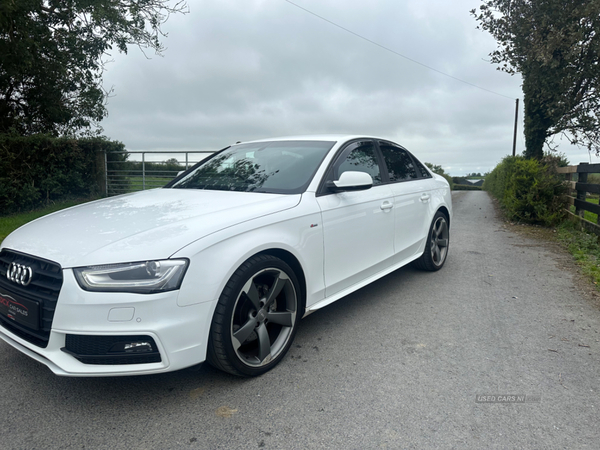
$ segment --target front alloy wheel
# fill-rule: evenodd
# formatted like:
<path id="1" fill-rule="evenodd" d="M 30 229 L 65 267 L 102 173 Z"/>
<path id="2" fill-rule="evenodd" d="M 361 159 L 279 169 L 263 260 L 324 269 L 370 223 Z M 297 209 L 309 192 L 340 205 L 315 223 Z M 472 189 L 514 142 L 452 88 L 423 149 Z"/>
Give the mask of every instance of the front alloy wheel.
<path id="1" fill-rule="evenodd" d="M 300 316 L 299 287 L 296 276 L 288 265 L 278 258 L 268 255 L 258 255 L 246 261 L 232 276 L 219 300 L 211 328 L 208 356 L 208 361 L 215 367 L 236 375 L 247 376 L 256 376 L 269 370 L 281 360 L 291 345 Z"/>

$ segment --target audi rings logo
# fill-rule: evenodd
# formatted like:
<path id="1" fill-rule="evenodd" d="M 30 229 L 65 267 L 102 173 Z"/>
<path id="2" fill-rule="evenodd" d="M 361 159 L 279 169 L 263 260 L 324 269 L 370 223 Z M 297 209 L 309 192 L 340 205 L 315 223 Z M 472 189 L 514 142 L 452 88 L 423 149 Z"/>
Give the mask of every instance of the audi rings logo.
<path id="1" fill-rule="evenodd" d="M 9 280 L 18 284 L 25 286 L 29 285 L 31 281 L 33 276 L 33 272 L 31 267 L 22 265 L 17 263 L 12 262 L 9 267 L 6 275 Z"/>

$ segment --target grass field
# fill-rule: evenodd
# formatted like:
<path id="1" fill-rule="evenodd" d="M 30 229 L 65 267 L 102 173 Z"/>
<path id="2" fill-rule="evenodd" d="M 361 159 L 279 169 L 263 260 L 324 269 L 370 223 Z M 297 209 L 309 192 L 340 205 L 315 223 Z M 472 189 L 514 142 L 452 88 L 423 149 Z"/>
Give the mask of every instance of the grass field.
<path id="1" fill-rule="evenodd" d="M 146 176 L 145 180 L 140 176 L 127 176 L 122 180 L 115 180 L 110 182 L 111 191 L 115 194 L 120 194 L 134 192 L 143 190 L 145 184 L 145 189 L 161 188 L 174 178 L 174 176 Z"/>
<path id="2" fill-rule="evenodd" d="M 588 211 L 584 211 L 584 219 L 585 219 L 593 223 L 597 223 L 597 215 Z M 599 204 L 599 199 L 597 198 L 587 198 L 586 201 L 591 203 L 598 204 Z M 575 213 L 575 206 L 571 206 L 570 209 L 572 213 Z"/>

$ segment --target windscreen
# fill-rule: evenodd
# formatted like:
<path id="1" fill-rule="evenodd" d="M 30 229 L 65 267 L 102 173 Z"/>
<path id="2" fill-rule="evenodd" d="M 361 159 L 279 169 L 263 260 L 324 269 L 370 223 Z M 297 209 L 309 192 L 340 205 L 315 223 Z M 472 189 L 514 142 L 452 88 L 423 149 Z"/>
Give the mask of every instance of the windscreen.
<path id="1" fill-rule="evenodd" d="M 240 144 L 227 148 L 201 163 L 181 179 L 172 184 L 170 188 L 189 189 L 294 194 L 303 192 L 307 187 L 326 154 L 333 146 L 335 142 L 323 141 L 272 141 L 266 142 Z"/>

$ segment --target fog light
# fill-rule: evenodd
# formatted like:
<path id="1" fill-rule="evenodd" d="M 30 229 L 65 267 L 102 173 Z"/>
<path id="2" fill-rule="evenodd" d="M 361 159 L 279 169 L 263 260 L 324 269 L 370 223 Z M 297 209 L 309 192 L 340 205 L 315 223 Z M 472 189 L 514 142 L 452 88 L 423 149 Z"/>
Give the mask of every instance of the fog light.
<path id="1" fill-rule="evenodd" d="M 84 364 L 107 365 L 141 364 L 160 363 L 162 360 L 157 345 L 152 337 L 145 335 L 133 335 L 125 336 L 74 335 L 66 334 L 65 347 L 61 348 L 62 351 L 72 356 Z"/>
<path id="2" fill-rule="evenodd" d="M 151 352 L 152 350 L 152 345 L 148 342 L 132 342 L 134 343 L 129 343 L 124 345 L 124 351 L 127 352 L 144 352 L 148 351 Z"/>
<path id="3" fill-rule="evenodd" d="M 116 352 L 120 353 L 124 352 L 127 353 L 135 353 L 152 352 L 153 348 L 151 343 L 147 341 L 138 341 L 136 342 L 120 342 L 115 344 L 110 348 L 109 352 L 111 353 Z"/>

